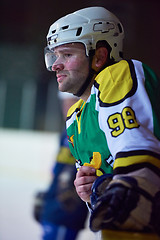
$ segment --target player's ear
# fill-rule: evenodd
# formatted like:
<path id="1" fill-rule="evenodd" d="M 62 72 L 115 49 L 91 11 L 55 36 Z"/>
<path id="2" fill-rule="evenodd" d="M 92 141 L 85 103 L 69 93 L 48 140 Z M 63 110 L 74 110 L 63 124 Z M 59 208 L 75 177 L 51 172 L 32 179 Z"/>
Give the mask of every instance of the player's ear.
<path id="1" fill-rule="evenodd" d="M 100 48 L 96 49 L 95 55 L 94 55 L 92 63 L 92 67 L 95 71 L 99 71 L 104 65 L 105 64 L 106 64 L 108 57 L 108 52 L 107 48 L 103 47 L 98 47 Z"/>

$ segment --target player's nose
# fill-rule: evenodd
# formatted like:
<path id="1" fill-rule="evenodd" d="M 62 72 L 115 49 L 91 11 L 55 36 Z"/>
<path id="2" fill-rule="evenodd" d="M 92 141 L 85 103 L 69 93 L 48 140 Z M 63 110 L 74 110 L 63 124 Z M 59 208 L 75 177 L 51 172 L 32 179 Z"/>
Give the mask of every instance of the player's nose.
<path id="1" fill-rule="evenodd" d="M 63 63 L 58 61 L 57 59 L 53 64 L 52 67 L 52 71 L 54 71 L 63 70 L 64 68 L 64 64 Z"/>

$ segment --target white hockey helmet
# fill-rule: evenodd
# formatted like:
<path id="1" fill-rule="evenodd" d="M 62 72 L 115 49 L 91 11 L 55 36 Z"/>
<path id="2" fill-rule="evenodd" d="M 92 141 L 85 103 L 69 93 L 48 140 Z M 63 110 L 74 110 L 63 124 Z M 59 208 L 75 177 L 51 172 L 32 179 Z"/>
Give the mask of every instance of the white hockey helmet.
<path id="1" fill-rule="evenodd" d="M 47 37 L 48 53 L 45 57 L 46 65 L 49 71 L 50 65 L 49 61 L 54 62 L 53 56 L 49 55 L 49 51 L 51 51 L 56 47 L 66 43 L 79 42 L 84 44 L 86 49 L 86 55 L 89 56 L 89 51 L 95 49 L 96 49 L 96 43 L 101 40 L 106 40 L 111 47 L 110 58 L 116 61 L 121 60 L 122 56 L 123 40 L 124 36 L 124 32 L 123 27 L 121 23 L 117 17 L 109 11 L 102 7 L 89 7 L 74 12 L 63 17 L 58 20 L 50 26 L 49 31 Z"/>

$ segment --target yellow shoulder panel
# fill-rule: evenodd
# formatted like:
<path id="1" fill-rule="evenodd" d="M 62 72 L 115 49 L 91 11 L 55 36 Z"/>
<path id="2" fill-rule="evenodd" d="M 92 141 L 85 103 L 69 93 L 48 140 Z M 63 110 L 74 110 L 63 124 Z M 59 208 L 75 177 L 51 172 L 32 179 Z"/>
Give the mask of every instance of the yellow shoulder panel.
<path id="1" fill-rule="evenodd" d="M 121 100 L 131 91 L 133 86 L 133 82 L 130 71 L 129 65 L 127 61 L 123 60 L 119 62 L 106 68 L 101 72 L 98 74 L 95 80 L 98 84 L 99 86 L 100 96 L 99 94 L 100 99 L 103 103 L 107 103 L 109 104 L 114 103 Z"/>
<path id="2" fill-rule="evenodd" d="M 80 109 L 81 105 L 83 104 L 83 100 L 81 98 L 80 100 L 73 105 L 72 105 L 68 111 L 67 116 L 67 118 L 71 116 L 76 110 L 76 109 Z"/>

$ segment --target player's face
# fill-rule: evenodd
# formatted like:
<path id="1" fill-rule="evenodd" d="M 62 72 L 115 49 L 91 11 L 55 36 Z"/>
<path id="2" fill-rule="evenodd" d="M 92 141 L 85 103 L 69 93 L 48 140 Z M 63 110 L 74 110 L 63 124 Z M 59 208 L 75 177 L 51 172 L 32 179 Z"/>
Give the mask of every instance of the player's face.
<path id="1" fill-rule="evenodd" d="M 75 94 L 76 94 L 81 87 L 85 81 L 89 73 L 89 63 L 88 58 L 85 53 L 85 48 L 83 44 L 79 43 L 68 43 L 70 44 L 66 44 L 56 47 L 54 51 L 54 52 L 56 56 L 56 60 L 52 66 L 52 70 L 56 72 L 57 79 L 59 90 L 63 92 L 69 92 Z"/>

